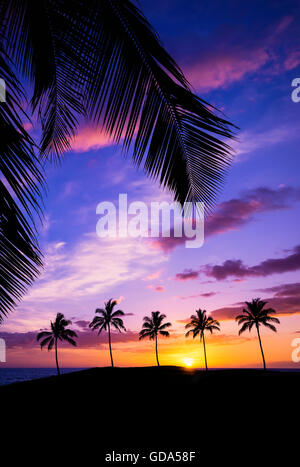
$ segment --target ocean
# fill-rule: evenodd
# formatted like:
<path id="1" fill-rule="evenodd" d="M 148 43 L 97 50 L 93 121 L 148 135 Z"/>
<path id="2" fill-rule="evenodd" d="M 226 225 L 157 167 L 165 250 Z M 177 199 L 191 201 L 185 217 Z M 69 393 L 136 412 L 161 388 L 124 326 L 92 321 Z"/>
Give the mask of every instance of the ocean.
<path id="1" fill-rule="evenodd" d="M 0 365 L 0 385 L 12 384 L 11 383 L 24 381 L 41 378 L 52 376 L 57 374 L 56 368 L 3 368 L 2 369 Z M 61 373 L 68 373 L 74 371 L 78 371 L 83 368 L 60 368 Z"/>

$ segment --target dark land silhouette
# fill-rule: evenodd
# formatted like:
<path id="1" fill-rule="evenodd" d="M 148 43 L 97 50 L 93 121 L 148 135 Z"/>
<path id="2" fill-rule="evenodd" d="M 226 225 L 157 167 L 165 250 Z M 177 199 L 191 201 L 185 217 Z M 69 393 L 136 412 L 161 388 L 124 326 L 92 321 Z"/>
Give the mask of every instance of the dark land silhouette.
<path id="1" fill-rule="evenodd" d="M 202 462 L 206 459 L 216 462 L 237 461 L 243 466 L 244 460 L 237 446 L 248 439 L 257 438 L 247 453 L 247 460 L 268 454 L 269 460 L 281 450 L 285 450 L 285 442 L 291 442 L 296 433 L 291 424 L 291 417 L 297 418 L 299 399 L 300 373 L 294 371 L 288 372 L 239 369 L 206 371 L 167 366 L 133 368 L 94 368 L 47 378 L 4 386 L 0 388 L 1 399 L 9 409 L 10 415 L 5 424 L 7 433 L 21 433 L 22 443 L 32 443 L 46 453 L 52 443 L 66 444 L 68 439 L 68 450 L 63 452 L 69 463 L 82 452 L 87 466 L 94 459 L 99 466 L 105 465 L 103 454 L 112 450 L 118 451 L 171 449 L 177 451 L 184 449 L 200 451 Z"/>

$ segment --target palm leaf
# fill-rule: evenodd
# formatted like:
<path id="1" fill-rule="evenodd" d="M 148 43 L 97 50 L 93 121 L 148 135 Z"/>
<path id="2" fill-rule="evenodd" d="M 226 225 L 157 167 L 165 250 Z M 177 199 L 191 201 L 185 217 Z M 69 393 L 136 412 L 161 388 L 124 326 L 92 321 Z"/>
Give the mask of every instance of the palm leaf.
<path id="1" fill-rule="evenodd" d="M 22 72 L 34 82 L 33 107 L 39 107 L 39 115 L 43 128 L 42 149 L 45 154 L 56 157 L 70 147 L 70 141 L 76 132 L 79 116 L 86 112 L 117 142 L 122 139 L 126 151 L 133 145 L 133 160 L 138 166 L 142 165 L 146 173 L 172 191 L 177 201 L 204 201 L 208 207 L 212 205 L 231 159 L 231 151 L 223 139 L 233 137 L 231 123 L 217 116 L 212 107 L 192 93 L 183 73 L 162 46 L 156 34 L 139 9 L 129 0 L 104 0 L 96 2 L 92 0 L 74 0 L 70 2 L 56 0 L 34 3 L 29 0 L 9 0 L 7 32 L 9 48 Z"/>
<path id="2" fill-rule="evenodd" d="M 38 161 L 34 153 L 34 143 L 24 129 L 19 115 L 25 115 L 18 103 L 23 95 L 20 84 L 14 75 L 10 67 L 9 59 L 0 46 L 0 75 L 5 80 L 7 88 L 6 93 L 6 102 L 0 105 L 0 225 L 0 315 L 6 316 L 8 312 L 12 310 L 39 273 L 39 268 L 42 264 L 41 253 L 38 247 L 37 243 L 34 219 L 34 213 L 41 216 L 40 206 L 43 177 Z"/>

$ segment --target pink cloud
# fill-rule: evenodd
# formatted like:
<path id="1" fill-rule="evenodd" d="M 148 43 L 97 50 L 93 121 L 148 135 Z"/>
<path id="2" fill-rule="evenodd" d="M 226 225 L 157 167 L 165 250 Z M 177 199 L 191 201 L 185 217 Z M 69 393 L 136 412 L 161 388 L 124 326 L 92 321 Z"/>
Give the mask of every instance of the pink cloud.
<path id="1" fill-rule="evenodd" d="M 119 304 L 123 301 L 125 297 L 121 295 L 121 296 L 115 299 L 116 303 Z"/>
<path id="2" fill-rule="evenodd" d="M 155 273 L 150 274 L 144 278 L 142 279 L 145 281 L 158 279 L 161 275 L 162 271 L 160 270 L 158 271 L 153 272 Z"/>
<path id="3" fill-rule="evenodd" d="M 85 126 L 87 127 L 80 128 L 78 132 L 71 145 L 72 151 L 77 152 L 86 152 L 92 150 L 96 150 L 100 148 L 109 146 L 114 144 L 112 140 L 108 135 L 101 131 L 101 129 L 90 126 Z"/>
<path id="4" fill-rule="evenodd" d="M 165 288 L 163 286 L 159 285 L 148 285 L 147 288 L 151 289 L 157 292 L 164 292 Z"/>
<path id="5" fill-rule="evenodd" d="M 220 51 L 204 58 L 202 56 L 200 63 L 195 63 L 185 68 L 186 75 L 192 84 L 197 90 L 206 91 L 221 87 L 226 87 L 231 84 L 242 79 L 248 73 L 254 72 L 258 70 L 267 63 L 270 58 L 268 52 L 262 47 L 256 49 L 250 50 L 241 46 L 225 51 Z"/>
<path id="6" fill-rule="evenodd" d="M 173 251 L 177 246 L 181 246 L 186 240 L 185 236 L 181 237 L 175 237 L 169 236 L 171 237 L 161 237 L 157 239 L 149 241 L 149 245 L 150 247 L 156 249 L 161 250 L 166 254 Z"/>
<path id="7" fill-rule="evenodd" d="M 181 298 L 179 299 L 184 300 L 196 298 L 200 297 L 209 298 L 216 295 L 216 292 L 209 292 L 205 293 L 202 293 L 194 295 L 186 296 L 181 296 L 176 298 Z"/>
<path id="8" fill-rule="evenodd" d="M 296 50 L 298 51 L 292 51 L 289 56 L 285 59 L 284 64 L 285 69 L 287 70 L 291 70 L 297 67 L 300 63 L 300 50 Z"/>
<path id="9" fill-rule="evenodd" d="M 185 64 L 184 69 L 188 78 L 194 87 L 199 91 L 204 92 L 221 87 L 225 88 L 234 83 L 240 81 L 245 78 L 248 74 L 255 73 L 259 71 L 270 75 L 279 73 L 285 70 L 294 68 L 299 58 L 297 49 L 284 41 L 286 36 L 284 34 L 294 20 L 290 14 L 282 18 L 277 24 L 273 24 L 269 29 L 253 36 L 246 35 L 247 39 L 241 40 L 237 40 L 238 31 L 223 30 L 217 32 L 217 36 L 211 40 L 211 44 L 219 44 L 210 48 L 209 53 L 200 51 L 196 62 Z M 286 56 L 286 63 L 283 63 L 284 57 L 282 55 Z"/>

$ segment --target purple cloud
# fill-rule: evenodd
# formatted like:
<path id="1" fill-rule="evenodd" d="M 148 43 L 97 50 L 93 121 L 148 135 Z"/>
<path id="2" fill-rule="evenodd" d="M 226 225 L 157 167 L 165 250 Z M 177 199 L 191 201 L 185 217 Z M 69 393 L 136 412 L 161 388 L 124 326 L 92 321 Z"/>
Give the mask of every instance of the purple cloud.
<path id="1" fill-rule="evenodd" d="M 194 271 L 191 269 L 187 269 L 180 273 L 176 274 L 176 280 L 179 281 L 193 280 L 197 278 L 199 275 L 199 271 Z"/>
<path id="2" fill-rule="evenodd" d="M 39 343 L 36 339 L 38 333 L 37 331 L 23 332 L 17 332 L 13 333 L 9 332 L 4 332 L 0 333 L 0 337 L 5 340 L 7 348 L 10 349 L 18 347 L 23 348 L 29 348 L 38 347 Z M 105 331 L 99 335 L 96 331 L 86 330 L 88 331 L 76 331 L 78 337 L 77 342 L 77 346 L 81 348 L 93 348 L 98 347 L 103 344 L 107 344 L 107 334 Z M 112 332 L 112 338 L 113 342 L 118 343 L 136 341 L 138 341 L 138 332 L 128 331 L 126 333 Z M 60 346 L 64 347 L 69 345 L 61 341 Z"/>
<path id="3" fill-rule="evenodd" d="M 259 187 L 255 189 L 247 191 L 238 198 L 233 198 L 219 204 L 213 214 L 208 217 L 205 223 L 205 238 L 216 235 L 238 230 L 253 220 L 255 215 L 266 212 L 282 210 L 291 208 L 292 204 L 300 201 L 300 187 L 288 187 L 284 186 L 277 189 L 272 189 L 265 187 Z M 174 231 L 171 231 L 171 237 L 162 237 L 150 241 L 150 246 L 154 248 L 159 249 L 166 253 L 172 252 L 175 248 L 183 245 L 187 239 L 185 236 L 181 237 L 174 237 Z"/>
<path id="4" fill-rule="evenodd" d="M 195 298 L 202 297 L 208 298 L 216 295 L 218 293 L 216 292 L 208 292 L 206 293 L 202 293 L 193 295 L 185 296 L 181 296 L 177 298 L 181 298 L 179 299 L 184 300 Z"/>
<path id="5" fill-rule="evenodd" d="M 274 292 L 273 296 L 262 299 L 267 302 L 267 307 L 274 309 L 278 315 L 291 315 L 300 313 L 300 283 L 289 283 L 287 284 L 283 284 L 269 288 L 261 289 L 259 290 L 265 293 Z M 217 309 L 211 312 L 215 319 L 224 320 L 228 320 L 235 319 L 235 316 L 241 312 L 245 305 L 243 301 L 230 306 Z"/>
<path id="6" fill-rule="evenodd" d="M 90 322 L 91 321 L 81 320 L 77 320 L 79 321 L 75 321 L 74 324 L 75 324 L 79 327 L 83 329 L 89 328 L 88 327 L 88 326 Z"/>
<path id="7" fill-rule="evenodd" d="M 229 277 L 235 277 L 239 278 L 248 277 L 265 277 L 277 273 L 282 273 L 295 271 L 300 269 L 300 244 L 293 249 L 291 253 L 285 257 L 273 259 L 275 258 L 268 259 L 254 266 L 247 266 L 240 260 L 227 260 L 221 265 L 207 265 L 202 268 L 202 270 L 208 277 L 212 277 L 218 280 L 223 280 Z"/>

